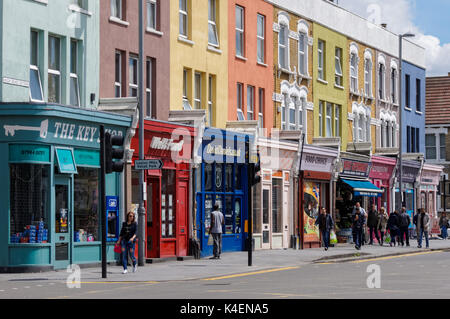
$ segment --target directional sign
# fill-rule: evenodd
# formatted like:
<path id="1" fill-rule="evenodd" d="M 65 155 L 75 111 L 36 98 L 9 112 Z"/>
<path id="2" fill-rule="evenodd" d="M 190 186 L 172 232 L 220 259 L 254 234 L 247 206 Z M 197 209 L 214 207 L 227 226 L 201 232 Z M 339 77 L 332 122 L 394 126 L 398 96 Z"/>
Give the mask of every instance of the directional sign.
<path id="1" fill-rule="evenodd" d="M 135 160 L 135 164 L 134 169 L 139 170 L 153 170 L 162 169 L 163 165 L 164 165 L 162 161 L 159 159 L 155 160 Z"/>

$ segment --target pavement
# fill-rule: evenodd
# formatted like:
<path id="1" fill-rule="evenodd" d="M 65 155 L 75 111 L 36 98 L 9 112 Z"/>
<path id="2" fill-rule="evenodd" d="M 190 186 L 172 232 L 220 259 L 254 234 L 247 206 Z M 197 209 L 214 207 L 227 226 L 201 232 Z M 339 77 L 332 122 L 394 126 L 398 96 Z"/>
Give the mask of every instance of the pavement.
<path id="1" fill-rule="evenodd" d="M 168 282 L 175 281 L 204 280 L 241 274 L 249 275 L 261 272 L 279 271 L 308 264 L 321 263 L 339 263 L 358 260 L 410 254 L 441 250 L 450 250 L 450 240 L 430 239 L 430 248 L 417 248 L 417 241 L 412 238 L 410 247 L 392 247 L 388 245 L 380 246 L 378 244 L 362 246 L 361 250 L 356 250 L 352 244 L 339 244 L 326 251 L 322 248 L 300 250 L 288 249 L 266 250 L 255 250 L 253 253 L 252 266 L 248 267 L 248 252 L 237 252 L 223 253 L 220 260 L 207 258 L 197 259 L 189 259 L 182 261 L 171 260 L 164 262 L 148 264 L 138 268 L 136 273 L 131 272 L 132 267 L 128 267 L 129 274 L 122 274 L 123 267 L 109 264 L 107 270 L 107 279 L 102 278 L 101 267 L 91 268 L 81 268 L 80 282 Z M 59 270 L 50 272 L 15 274 L 0 274 L 0 283 L 4 281 L 31 281 L 35 280 L 66 281 L 70 274 L 65 270 Z"/>

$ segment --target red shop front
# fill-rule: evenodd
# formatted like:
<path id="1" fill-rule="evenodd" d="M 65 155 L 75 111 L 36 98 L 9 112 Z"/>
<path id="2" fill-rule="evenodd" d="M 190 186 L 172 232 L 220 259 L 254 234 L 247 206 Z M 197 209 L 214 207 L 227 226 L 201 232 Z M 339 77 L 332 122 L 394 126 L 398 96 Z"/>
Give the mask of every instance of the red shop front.
<path id="1" fill-rule="evenodd" d="M 392 190 L 393 190 L 392 180 L 393 172 L 397 162 L 396 158 L 383 157 L 379 156 L 372 156 L 371 159 L 372 165 L 369 177 L 372 183 L 383 191 L 381 197 L 371 199 L 371 205 L 372 203 L 376 204 L 377 208 L 385 207 L 387 213 L 390 214 L 392 211 L 392 201 L 391 199 L 393 194 Z"/>
<path id="2" fill-rule="evenodd" d="M 144 159 L 160 159 L 163 163 L 163 168 L 159 170 L 145 170 L 145 177 L 146 190 L 144 194 L 146 213 L 146 258 L 159 258 L 187 256 L 189 241 L 189 202 L 190 162 L 192 155 L 195 132 L 194 127 L 158 121 L 144 120 Z M 140 187 L 139 182 L 139 171 L 134 169 L 134 162 L 139 159 L 139 137 L 137 132 L 130 146 L 134 150 L 132 176 L 132 204 L 135 211 L 138 207 Z"/>

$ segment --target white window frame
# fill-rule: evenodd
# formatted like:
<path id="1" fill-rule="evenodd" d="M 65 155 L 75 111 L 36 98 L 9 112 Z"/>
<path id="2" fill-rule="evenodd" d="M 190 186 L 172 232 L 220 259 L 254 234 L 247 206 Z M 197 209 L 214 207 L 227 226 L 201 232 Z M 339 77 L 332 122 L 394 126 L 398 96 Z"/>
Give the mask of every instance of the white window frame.
<path id="1" fill-rule="evenodd" d="M 135 90 L 136 92 L 136 96 L 138 96 L 139 92 L 138 93 L 139 65 L 139 57 L 134 55 L 130 55 L 129 58 L 128 64 L 129 70 L 129 83 L 128 88 L 129 88 L 128 92 L 128 96 L 132 98 L 132 91 Z M 134 72 L 136 72 L 136 83 L 132 83 L 134 76 Z M 131 62 L 133 61 L 133 67 L 135 62 L 136 67 L 135 69 L 133 68 L 132 70 L 131 66 Z M 131 72 L 133 72 L 133 77 L 131 76 Z"/>
<path id="2" fill-rule="evenodd" d="M 62 87 L 61 70 L 50 69 L 50 62 L 48 65 L 48 73 L 49 77 L 52 76 L 56 76 L 58 77 L 59 87 L 58 97 L 58 101 L 50 102 L 60 104 L 62 101 Z M 61 38 L 58 37 L 53 35 L 49 35 L 49 39 L 51 37 L 59 40 L 59 68 L 61 69 L 61 65 L 62 59 L 61 60 L 62 55 L 61 46 Z M 49 51 L 48 53 L 49 57 L 51 54 Z M 50 81 L 48 81 L 49 85 Z"/>
<path id="3" fill-rule="evenodd" d="M 182 100 L 183 110 L 192 110 L 192 107 L 189 100 L 188 95 L 188 71 L 187 69 L 183 69 L 183 79 Z"/>
<path id="4" fill-rule="evenodd" d="M 358 93 L 358 54 L 354 52 L 351 52 L 350 57 L 350 88 L 351 92 L 356 93 Z"/>
<path id="5" fill-rule="evenodd" d="M 39 32 L 35 30 L 31 30 L 30 35 L 30 46 L 32 46 L 31 32 L 36 34 L 36 48 L 34 48 L 34 49 L 36 56 L 36 64 L 32 64 L 31 57 L 30 55 L 30 86 L 29 91 L 30 101 L 33 102 L 44 102 L 44 98 L 42 85 L 41 76 L 38 64 L 39 64 L 39 36 L 40 38 Z M 31 91 L 31 74 L 32 70 L 37 72 L 37 77 L 40 90 L 41 99 L 33 99 Z"/>
<path id="6" fill-rule="evenodd" d="M 153 72 L 154 64 L 153 66 L 154 61 L 150 58 L 147 58 L 146 65 L 146 77 L 147 75 L 146 82 L 146 116 L 148 117 L 152 117 L 153 105 L 153 94 L 152 90 L 153 84 Z"/>
<path id="7" fill-rule="evenodd" d="M 208 78 L 208 125 L 211 127 L 213 124 L 213 103 L 214 89 L 214 85 L 213 80 L 214 82 L 214 77 L 211 75 L 209 75 Z"/>
<path id="8" fill-rule="evenodd" d="M 372 97 L 372 60 L 368 58 L 365 58 L 364 65 L 364 75 L 365 93 L 367 97 Z"/>
<path id="9" fill-rule="evenodd" d="M 115 91 L 115 97 L 118 98 L 122 97 L 122 52 L 117 50 L 115 52 L 115 72 L 117 72 L 117 68 L 118 66 L 119 80 L 121 82 L 117 82 L 117 79 L 115 79 L 115 85 L 114 83 Z M 117 66 L 117 63 L 117 55 L 119 55 L 119 62 Z M 119 95 L 118 97 L 116 93 L 118 88 Z"/>
<path id="10" fill-rule="evenodd" d="M 239 82 L 237 84 L 237 119 L 238 121 L 242 121 L 246 119 L 245 118 L 243 111 L 243 102 L 244 84 Z"/>
<path id="11" fill-rule="evenodd" d="M 324 137 L 325 134 L 324 133 L 323 117 L 324 107 L 324 101 L 319 101 L 319 111 L 318 115 L 319 119 L 319 135 L 320 137 Z"/>
<path id="12" fill-rule="evenodd" d="M 194 77 L 194 109 L 198 110 L 202 109 L 202 74 L 199 72 L 195 72 Z"/>
<path id="13" fill-rule="evenodd" d="M 341 105 L 335 104 L 334 107 L 334 136 L 336 137 L 340 137 L 341 133 L 340 132 L 340 127 L 341 109 L 342 109 Z"/>
<path id="14" fill-rule="evenodd" d="M 258 91 L 258 99 L 259 103 L 258 108 L 258 125 L 260 129 L 264 128 L 264 105 L 265 91 L 263 88 L 259 88 Z"/>
<path id="15" fill-rule="evenodd" d="M 123 16 L 122 10 L 123 10 L 122 0 L 112 0 L 110 1 L 111 17 L 113 17 L 122 20 Z M 117 8 L 119 10 L 116 12 Z M 117 6 L 118 4 L 118 8 Z"/>
<path id="16" fill-rule="evenodd" d="M 80 107 L 80 89 L 78 73 L 78 42 L 74 39 L 70 39 L 70 65 L 69 69 L 70 73 L 70 105 L 78 107 Z M 72 96 L 71 97 L 72 91 L 72 80 L 74 80 L 76 84 L 77 98 L 77 105 L 75 105 L 71 104 Z M 73 73 L 71 69 L 72 69 L 72 58 L 73 60 L 72 53 L 72 44 L 74 43 L 76 47 L 75 48 L 76 53 L 75 60 L 75 72 L 77 72 L 77 73 Z"/>
<path id="17" fill-rule="evenodd" d="M 328 137 L 332 137 L 333 135 L 333 118 L 332 120 L 333 105 L 332 103 L 326 102 L 325 115 L 325 136 Z"/>
<path id="18" fill-rule="evenodd" d="M 281 108 L 282 109 L 281 114 L 282 115 L 281 120 L 281 124 L 282 130 L 286 130 L 288 126 L 287 124 L 288 122 L 287 112 L 289 107 L 289 97 L 288 93 L 283 93 L 283 100 Z"/>
<path id="19" fill-rule="evenodd" d="M 185 9 L 184 11 L 181 5 L 179 8 L 179 34 L 181 37 L 188 38 L 189 34 L 189 24 L 188 1 L 190 0 L 180 0 L 180 1 L 179 5 L 183 4 L 185 5 Z M 184 23 L 185 21 L 185 26 L 183 24 L 183 27 L 185 27 L 184 33 L 182 31 L 182 27 L 181 22 L 182 18 Z"/>
<path id="20" fill-rule="evenodd" d="M 440 133 L 439 135 L 438 133 L 439 143 L 439 160 L 442 161 L 446 161 L 446 142 L 445 144 L 446 136 L 448 134 L 444 133 Z M 442 146 L 441 140 L 441 136 L 443 135 L 444 137 L 444 143 Z M 444 148 L 444 152 L 442 152 L 442 148 Z M 443 158 L 441 157 L 444 156 Z"/>
<path id="21" fill-rule="evenodd" d="M 278 63 L 280 68 L 288 70 L 289 68 L 289 26 L 283 23 L 281 24 L 280 25 L 280 30 L 278 36 L 278 49 L 279 59 Z M 281 63 L 281 58 L 282 56 L 284 60 L 284 64 Z M 283 38 L 282 34 L 282 30 L 284 30 L 283 34 L 284 36 Z M 283 44 L 281 40 L 284 40 L 284 44 Z"/>
<path id="22" fill-rule="evenodd" d="M 438 143 L 437 139 L 439 135 L 440 134 L 431 133 L 427 133 L 425 136 L 425 153 L 426 159 L 432 160 L 436 161 L 440 159 L 440 155 L 438 149 Z M 428 149 L 430 149 L 433 148 L 435 152 L 435 158 L 432 158 L 428 157 L 427 153 Z M 434 146 L 429 146 L 427 143 L 427 136 L 433 136 L 434 144 Z M 439 147 L 440 149 L 440 144 Z"/>
<path id="23" fill-rule="evenodd" d="M 247 120 L 255 120 L 254 109 L 255 111 L 255 87 L 250 85 L 248 85 L 247 88 Z"/>
<path id="24" fill-rule="evenodd" d="M 391 67 L 391 78 L 390 76 L 391 84 L 391 96 L 392 102 L 394 105 L 398 104 L 398 93 L 397 86 L 398 72 L 397 68 Z"/>
<path id="25" fill-rule="evenodd" d="M 264 15 L 258 13 L 257 16 L 257 62 L 260 63 L 264 64 L 266 59 L 265 54 L 265 40 L 266 28 L 265 23 L 266 25 L 266 19 Z M 260 33 L 260 21 L 262 21 L 262 36 Z M 262 52 L 259 51 L 262 50 Z M 262 59 L 260 57 L 261 55 Z M 261 45 L 259 44 L 262 43 Z"/>
<path id="26" fill-rule="evenodd" d="M 306 107 L 307 100 L 306 97 L 301 96 L 299 99 L 298 107 L 297 111 L 298 117 L 298 130 L 304 130 L 305 126 Z"/>
<path id="27" fill-rule="evenodd" d="M 217 28 L 217 21 L 216 23 L 217 11 L 216 0 L 208 0 L 208 44 L 215 47 L 219 47 L 219 38 Z M 216 43 L 210 42 L 209 35 L 209 31 L 210 26 L 213 30 Z M 214 9 L 212 11 L 211 9 L 211 5 L 213 5 Z M 211 14 L 212 12 L 213 16 L 211 18 Z"/>
<path id="28" fill-rule="evenodd" d="M 318 78 L 321 80 L 325 80 L 325 67 L 324 63 L 325 59 L 324 60 L 325 48 L 325 42 L 322 40 L 318 40 Z"/>
<path id="29" fill-rule="evenodd" d="M 308 49 L 308 34 L 302 31 L 300 32 L 299 33 L 298 50 L 299 60 L 299 64 L 298 71 L 300 75 L 307 76 L 308 74 L 308 61 L 307 57 Z M 302 49 L 302 45 L 303 47 L 303 52 Z"/>
<path id="30" fill-rule="evenodd" d="M 386 68 L 385 63 L 380 62 L 378 66 L 379 66 L 378 72 L 379 88 L 378 92 L 380 101 L 381 100 L 384 101 L 386 100 Z"/>
<path id="31" fill-rule="evenodd" d="M 290 119 L 286 122 L 288 122 L 287 129 L 290 130 L 296 130 L 298 127 L 298 120 L 297 103 L 298 97 L 295 95 L 291 95 L 288 109 L 287 110 L 287 114 L 288 114 L 287 118 Z"/>
<path id="32" fill-rule="evenodd" d="M 236 18 L 235 25 L 235 30 L 236 44 L 239 42 L 241 48 L 241 52 L 238 52 L 238 47 L 236 46 L 236 56 L 240 57 L 244 57 L 245 55 L 245 9 L 242 7 L 236 4 L 235 9 Z M 237 24 L 238 20 L 238 16 L 241 20 L 242 25 L 240 29 Z"/>
<path id="33" fill-rule="evenodd" d="M 151 29 L 156 31 L 157 29 L 158 7 L 157 0 L 147 0 L 147 28 Z M 151 19 L 152 15 L 153 13 L 153 25 Z"/>
<path id="34" fill-rule="evenodd" d="M 335 50 L 335 84 L 338 86 L 343 87 L 343 80 L 342 61 L 342 48 L 336 47 Z"/>

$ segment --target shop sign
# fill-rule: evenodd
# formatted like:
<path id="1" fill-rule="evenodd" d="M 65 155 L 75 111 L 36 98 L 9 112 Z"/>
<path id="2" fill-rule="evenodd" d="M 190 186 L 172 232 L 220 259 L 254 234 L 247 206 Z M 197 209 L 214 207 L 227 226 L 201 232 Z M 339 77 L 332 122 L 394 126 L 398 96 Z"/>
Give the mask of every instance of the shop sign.
<path id="1" fill-rule="evenodd" d="M 248 148 L 252 149 L 252 143 L 254 143 L 254 137 L 250 135 L 246 135 L 217 129 L 206 129 L 202 143 L 201 153 L 204 162 L 209 163 L 238 163 L 255 162 L 258 158 L 252 154 L 246 154 L 245 149 L 245 137 L 248 136 L 250 144 Z M 250 155 L 248 159 L 246 159 L 246 155 Z"/>
<path id="2" fill-rule="evenodd" d="M 440 184 L 439 183 L 440 174 L 427 171 L 423 171 L 422 174 L 421 179 L 421 183 L 431 184 L 436 185 Z"/>
<path id="3" fill-rule="evenodd" d="M 173 139 L 164 138 L 156 137 L 156 136 L 152 138 L 152 141 L 150 145 L 150 148 L 160 150 L 165 150 L 175 152 L 181 152 L 182 148 L 183 148 L 184 140 L 182 140 L 178 142 L 174 142 Z"/>
<path id="4" fill-rule="evenodd" d="M 0 127 L 3 129 L 0 133 L 0 140 L 4 140 L 8 141 L 12 139 L 16 140 L 21 139 L 29 139 L 42 141 L 48 143 L 68 145 L 87 146 L 98 147 L 100 143 L 99 128 L 99 124 L 86 125 L 86 122 L 76 121 L 70 121 L 59 119 L 32 117 L 28 117 L 19 121 L 18 118 L 13 120 L 7 118 L 3 120 Z M 113 135 L 118 135 L 123 136 L 125 130 L 105 126 L 105 131 Z"/>
<path id="5" fill-rule="evenodd" d="M 370 177 L 376 179 L 389 180 L 391 177 L 393 171 L 393 167 L 392 166 L 388 166 L 372 163 L 372 167 L 370 173 Z"/>
<path id="6" fill-rule="evenodd" d="M 407 183 L 414 183 L 419 172 L 420 168 L 411 167 L 407 166 L 403 166 L 402 169 L 402 182 Z M 397 174 L 398 176 L 398 172 L 397 170 Z"/>
<path id="7" fill-rule="evenodd" d="M 311 154 L 303 154 L 301 168 L 301 170 L 305 170 L 321 172 L 330 172 L 331 170 L 332 163 L 332 159 L 329 157 Z"/>
<path id="8" fill-rule="evenodd" d="M 344 175 L 353 177 L 368 178 L 371 166 L 371 163 L 345 159 L 341 159 L 342 163 L 342 170 L 341 175 L 344 176 Z"/>
<path id="9" fill-rule="evenodd" d="M 10 144 L 9 147 L 9 162 L 33 162 L 50 163 L 50 147 L 42 145 L 17 144 L 16 144 Z"/>

